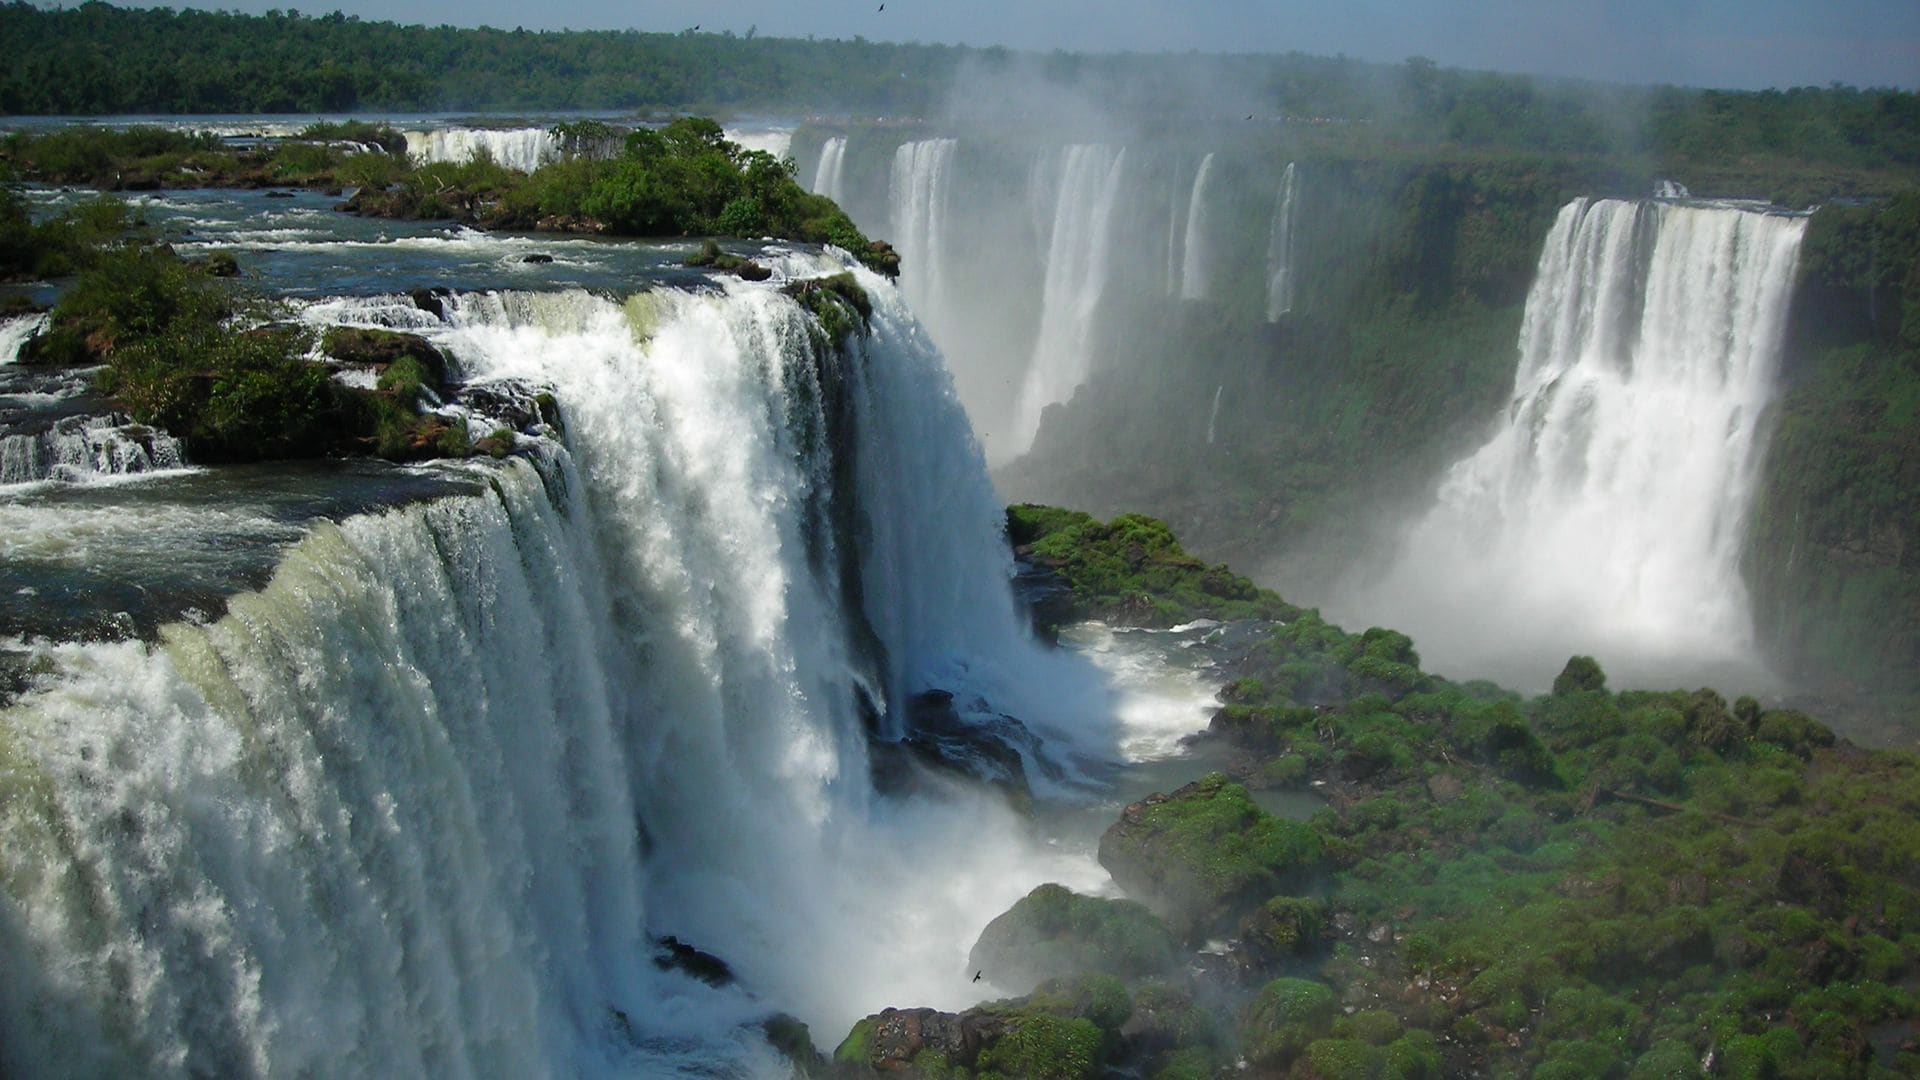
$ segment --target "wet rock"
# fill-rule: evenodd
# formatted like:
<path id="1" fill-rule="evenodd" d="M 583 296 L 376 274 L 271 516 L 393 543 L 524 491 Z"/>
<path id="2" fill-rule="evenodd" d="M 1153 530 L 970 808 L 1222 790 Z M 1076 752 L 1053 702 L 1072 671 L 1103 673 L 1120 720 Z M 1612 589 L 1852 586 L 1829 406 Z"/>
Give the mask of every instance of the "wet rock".
<path id="1" fill-rule="evenodd" d="M 418 288 L 409 291 L 408 296 L 417 308 L 430 313 L 444 321 L 446 317 L 444 299 L 452 294 L 451 290 L 445 287 L 435 287 L 430 289 Z"/>
<path id="2" fill-rule="evenodd" d="M 1013 993 L 1026 993 L 1045 980 L 1078 972 L 1098 973 L 1131 978 L 1170 971 L 1176 962 L 1177 944 L 1164 923 L 1138 902 L 1081 896 L 1058 884 L 1040 885 L 985 927 L 968 957 L 967 969 L 987 972 L 996 988 Z"/>
<path id="3" fill-rule="evenodd" d="M 736 981 L 730 966 L 720 958 L 683 942 L 670 935 L 656 940 L 658 951 L 653 959 L 656 966 L 664 970 L 678 970 L 712 986 L 719 987 L 730 985 Z"/>
<path id="4" fill-rule="evenodd" d="M 550 264 L 554 262 L 554 257 L 548 254 L 540 253 L 532 253 L 522 257 L 521 262 L 525 264 L 530 264 L 539 265 Z"/>

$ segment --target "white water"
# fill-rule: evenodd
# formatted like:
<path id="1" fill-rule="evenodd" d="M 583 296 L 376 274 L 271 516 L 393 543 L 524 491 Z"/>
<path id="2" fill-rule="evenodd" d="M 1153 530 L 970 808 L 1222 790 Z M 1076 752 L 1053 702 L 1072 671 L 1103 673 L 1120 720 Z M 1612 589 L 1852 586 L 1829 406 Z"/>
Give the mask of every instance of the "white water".
<path id="1" fill-rule="evenodd" d="M 1513 401 L 1506 420 L 1487 443 L 1447 472 L 1432 510 L 1413 527 L 1399 563 L 1342 607 L 1355 616 L 1411 631 L 1430 667 L 1460 677 L 1491 675 L 1521 686 L 1542 687 L 1572 654 L 1594 654 L 1617 682 L 1701 681 L 1700 671 L 1719 668 L 1751 685 L 1764 679 L 1754 662 L 1751 614 L 1739 563 L 1761 444 L 1762 416 L 1771 398 L 1804 219 L 1727 208 L 1581 199 L 1563 208 L 1546 242 L 1524 317 Z"/>
<path id="2" fill-rule="evenodd" d="M 1225 384 L 1217 385 L 1209 413 L 1206 432 L 1206 441 L 1209 446 L 1215 444 L 1216 425 Z"/>
<path id="3" fill-rule="evenodd" d="M 1270 235 L 1267 260 L 1268 276 L 1267 317 L 1269 322 L 1275 322 L 1293 310 L 1295 293 L 1294 240 L 1296 180 L 1296 165 L 1290 162 L 1284 171 L 1276 203 Z"/>
<path id="4" fill-rule="evenodd" d="M 1202 160 L 1188 200 L 1180 293 L 1182 299 L 1206 299 L 1212 297 L 1212 278 L 1211 225 L 1207 196 L 1215 155 L 1209 152 Z"/>
<path id="5" fill-rule="evenodd" d="M 1068 400 L 1092 370 L 1095 321 L 1110 271 L 1116 199 L 1125 165 L 1125 149 L 1083 143 L 1068 148 L 1056 161 L 1050 238 L 1047 250 L 1040 328 L 1015 407 L 1014 423 L 1006 444 L 1010 454 L 1021 454 L 1031 447 L 1046 406 Z"/>
<path id="6" fill-rule="evenodd" d="M 548 128 L 531 127 L 516 129 L 442 128 L 426 131 L 405 131 L 408 156 L 417 164 L 470 161 L 484 151 L 497 163 L 508 168 L 530 173 L 546 162 L 557 159 L 561 153 L 561 147 Z"/>
<path id="7" fill-rule="evenodd" d="M 945 138 L 907 142 L 896 149 L 889 185 L 892 241 L 902 257 L 901 289 L 916 309 L 936 303 L 941 297 L 950 200 L 949 182 L 957 140 Z"/>
<path id="8" fill-rule="evenodd" d="M 833 137 L 824 141 L 811 188 L 814 193 L 825 195 L 839 203 L 844 196 L 842 175 L 847 145 L 846 137 Z"/>
<path id="9" fill-rule="evenodd" d="M 855 694 L 874 677 L 907 691 L 939 685 L 969 710 L 980 697 L 1094 753 L 1114 736 L 1077 715 L 1085 674 L 1028 644 L 1008 594 L 999 510 L 939 359 L 887 288 L 861 272 L 877 303 L 873 334 L 844 365 L 815 361 L 801 310 L 773 290 L 740 285 L 727 295 L 645 294 L 622 305 L 583 293 L 461 297 L 437 326 L 401 299 L 318 304 L 307 313 L 424 329 L 471 378 L 530 378 L 553 386 L 566 424 L 566 444 L 483 472 L 491 490 L 319 527 L 290 552 L 265 590 L 240 596 L 217 623 L 168 627 L 159 644 L 37 646 L 53 674 L 0 715 L 0 1034 L 0 1055 L 12 1070 L 60 1075 L 778 1075 L 783 1070 L 747 1023 L 779 1008 L 798 1013 L 829 1047 L 858 1015 L 901 1000 L 958 1008 L 978 995 L 960 968 L 980 926 L 1041 880 L 1097 889 L 1102 876 L 1089 860 L 1037 851 L 1012 813 L 982 797 L 894 802 L 871 795 Z M 719 991 L 651 966 L 647 933 L 676 935 L 728 960 L 743 986 Z M 857 535 L 864 609 L 849 608 L 838 568 L 839 520 Z M 844 388 L 851 427 L 822 410 L 834 384 Z M 885 652 L 881 671 L 855 628 L 863 615 Z"/>
<path id="10" fill-rule="evenodd" d="M 65 484 L 83 484 L 182 468 L 186 460 L 180 443 L 165 432 L 129 423 L 124 416 L 63 417 L 39 433 L 0 435 L 0 487 L 49 481 Z"/>
<path id="11" fill-rule="evenodd" d="M 778 159 L 784 159 L 790 155 L 793 132 L 792 128 L 751 128 L 747 129 L 728 129 L 723 132 L 725 138 L 750 151 L 763 151 Z"/>
<path id="12" fill-rule="evenodd" d="M 47 314 L 42 313 L 11 318 L 0 323 L 0 364 L 11 364 L 18 360 L 20 351 L 25 343 L 44 328 L 48 318 Z"/>
<path id="13" fill-rule="evenodd" d="M 1684 185 L 1669 179 L 1661 179 L 1656 181 L 1655 186 L 1654 197 L 1664 199 L 1685 199 L 1690 197 L 1690 192 Z"/>

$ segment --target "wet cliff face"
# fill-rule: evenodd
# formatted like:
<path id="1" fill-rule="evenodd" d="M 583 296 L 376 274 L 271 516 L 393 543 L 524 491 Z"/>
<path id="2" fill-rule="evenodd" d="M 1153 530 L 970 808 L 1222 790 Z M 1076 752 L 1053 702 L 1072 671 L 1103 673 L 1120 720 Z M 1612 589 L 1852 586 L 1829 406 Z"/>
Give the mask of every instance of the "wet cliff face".
<path id="1" fill-rule="evenodd" d="M 1765 644 L 1794 678 L 1816 687 L 1879 697 L 1896 712 L 1920 693 L 1920 195 L 1907 195 L 1873 208 L 1826 208 L 1812 216 L 1801 280 L 1795 298 L 1775 429 L 1756 504 L 1745 567 L 1753 588 L 1757 626 Z"/>

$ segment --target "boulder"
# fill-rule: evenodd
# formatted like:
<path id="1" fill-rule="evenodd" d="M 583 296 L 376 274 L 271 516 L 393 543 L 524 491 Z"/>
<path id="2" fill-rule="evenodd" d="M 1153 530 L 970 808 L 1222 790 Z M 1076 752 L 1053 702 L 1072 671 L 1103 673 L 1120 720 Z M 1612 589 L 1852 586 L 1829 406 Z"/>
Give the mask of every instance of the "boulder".
<path id="1" fill-rule="evenodd" d="M 346 364 L 383 369 L 404 358 L 410 358 L 418 363 L 427 383 L 437 389 L 443 384 L 447 368 L 445 360 L 437 348 L 419 335 L 383 330 L 337 327 L 326 332 L 322 342 L 322 350 L 328 355 Z"/>
<path id="2" fill-rule="evenodd" d="M 1301 891 L 1323 869 L 1324 853 L 1321 836 L 1311 826 L 1274 817 L 1255 805 L 1244 788 L 1216 772 L 1169 794 L 1156 794 L 1126 807 L 1121 817 L 1101 838 L 1097 856 L 1119 885 L 1164 918 L 1177 934 L 1189 940 L 1230 929 L 1238 916 L 1275 895 Z"/>
<path id="3" fill-rule="evenodd" d="M 1045 980 L 1078 973 L 1092 973 L 1131 978 L 1171 971 L 1177 961 L 1177 943 L 1164 923 L 1138 902 L 1081 896 L 1056 883 L 1039 886 L 987 925 L 968 956 L 967 971 L 983 971 L 997 989 L 1024 995 Z"/>

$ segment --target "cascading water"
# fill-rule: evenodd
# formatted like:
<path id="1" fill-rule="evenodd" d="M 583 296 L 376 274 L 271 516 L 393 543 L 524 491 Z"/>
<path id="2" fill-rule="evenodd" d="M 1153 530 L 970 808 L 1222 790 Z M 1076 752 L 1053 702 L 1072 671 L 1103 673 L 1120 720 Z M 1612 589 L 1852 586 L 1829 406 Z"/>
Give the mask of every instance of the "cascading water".
<path id="1" fill-rule="evenodd" d="M 27 341 L 40 332 L 46 326 L 48 317 L 44 314 L 33 314 L 0 321 L 0 364 L 10 364 L 17 361 L 21 350 Z"/>
<path id="2" fill-rule="evenodd" d="M 1035 852 L 1010 810 L 983 798 L 877 800 L 870 791 L 859 698 L 936 686 L 1013 711 L 1055 735 L 1068 731 L 1059 663 L 1028 644 L 1010 600 L 998 507 L 939 360 L 885 284 L 858 271 L 877 303 L 870 334 L 842 353 L 821 350 L 812 319 L 774 289 L 736 284 L 724 295 L 651 292 L 619 304 L 585 293 L 455 296 L 443 323 L 396 299 L 310 306 L 309 320 L 411 327 L 446 349 L 469 381 L 514 378 L 551 386 L 566 434 L 500 466 L 465 468 L 486 490 L 318 526 L 289 552 L 265 589 L 235 597 L 217 622 L 168 625 L 154 643 L 41 644 L 35 685 L 0 713 L 0 1034 L 0 1063 L 45 1074 L 777 1075 L 785 1071 L 749 1023 L 778 1008 L 797 1013 L 828 1041 L 859 1014 L 900 999 L 957 1007 L 978 994 L 959 969 L 977 928 L 1042 879 L 1094 887 L 1098 869 Z M 673 934 L 725 957 L 741 986 L 719 990 L 653 967 L 648 934 Z"/>
<path id="3" fill-rule="evenodd" d="M 943 257 L 947 238 L 950 173 L 957 140 L 942 138 L 904 143 L 895 152 L 890 180 L 891 232 L 904 266 L 901 287 L 916 308 L 933 303 L 942 295 Z"/>
<path id="4" fill-rule="evenodd" d="M 560 156 L 562 146 L 548 128 L 501 129 L 439 128 L 431 131 L 405 131 L 408 155 L 416 164 L 455 163 L 470 161 L 484 151 L 495 162 L 508 168 L 530 173 L 543 164 Z"/>
<path id="5" fill-rule="evenodd" d="M 844 196 L 842 177 L 847 143 L 846 137 L 833 137 L 826 140 L 822 147 L 811 190 L 839 202 Z"/>
<path id="6" fill-rule="evenodd" d="M 1520 686 L 1543 686 L 1570 654 L 1594 654 L 1610 672 L 1638 681 L 1685 678 L 1692 684 L 1715 667 L 1749 685 L 1763 677 L 1753 663 L 1752 619 L 1739 567 L 1765 411 L 1771 398 L 1804 218 L 1727 207 L 1580 199 L 1562 209 L 1545 245 L 1524 316 L 1513 404 L 1492 440 L 1448 471 L 1433 509 L 1413 528 L 1397 565 L 1341 606 L 1354 616 L 1411 631 L 1431 666 L 1458 676 L 1493 676 Z"/>
<path id="7" fill-rule="evenodd" d="M 37 432 L 0 434 L 0 486 L 38 482 L 85 483 L 102 478 L 136 475 L 181 468 L 186 463 L 182 446 L 167 433 L 132 423 L 122 415 L 63 417 Z"/>
<path id="8" fill-rule="evenodd" d="M 1267 317 L 1269 322 L 1275 322 L 1292 311 L 1294 303 L 1294 235 L 1296 179 L 1296 165 L 1290 162 L 1284 171 L 1273 217 L 1267 257 L 1268 276 Z"/>
<path id="9" fill-rule="evenodd" d="M 1187 210 L 1180 293 L 1182 299 L 1208 299 L 1212 294 L 1211 220 L 1209 212 L 1208 189 L 1215 158 L 1214 153 L 1208 153 L 1202 160 L 1190 194 Z"/>
<path id="10" fill-rule="evenodd" d="M 1014 426 L 1008 442 L 1016 454 L 1031 447 L 1046 406 L 1068 400 L 1091 370 L 1096 316 L 1109 273 L 1115 207 L 1126 157 L 1124 149 L 1088 144 L 1070 147 L 1060 156 L 1050 240 L 1048 245 L 1040 329 L 1016 404 Z"/>

